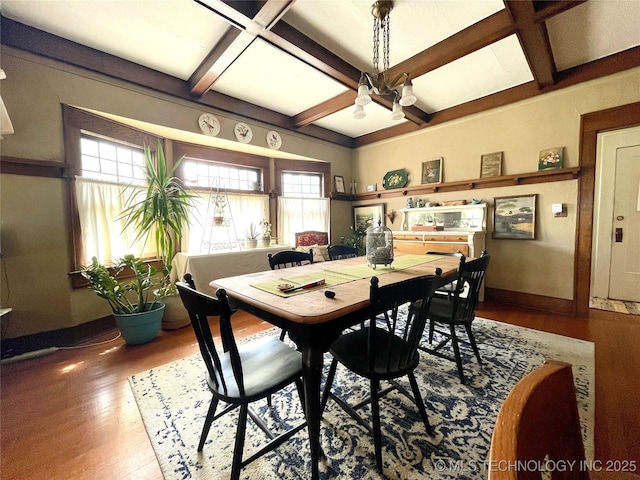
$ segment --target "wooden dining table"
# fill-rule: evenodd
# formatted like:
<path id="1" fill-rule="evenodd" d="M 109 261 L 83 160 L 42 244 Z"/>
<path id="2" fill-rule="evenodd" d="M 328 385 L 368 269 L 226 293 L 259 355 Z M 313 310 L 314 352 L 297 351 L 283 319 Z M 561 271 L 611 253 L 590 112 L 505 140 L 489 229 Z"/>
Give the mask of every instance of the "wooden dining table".
<path id="1" fill-rule="evenodd" d="M 377 265 L 375 269 L 367 265 L 366 257 L 358 257 L 328 262 L 322 262 L 286 269 L 272 270 L 217 279 L 209 283 L 216 290 L 223 287 L 237 308 L 244 310 L 274 325 L 285 329 L 302 354 L 304 391 L 312 467 L 312 479 L 318 479 L 320 452 L 320 426 L 322 413 L 320 407 L 321 381 L 324 355 L 343 330 L 366 319 L 369 305 L 370 278 L 377 275 L 381 286 L 425 275 L 433 275 L 433 289 L 452 281 L 460 261 L 455 257 L 435 255 L 398 255 L 389 266 Z M 279 285 L 287 284 L 300 286 L 317 280 L 324 280 L 324 285 L 284 293 L 277 289 Z"/>

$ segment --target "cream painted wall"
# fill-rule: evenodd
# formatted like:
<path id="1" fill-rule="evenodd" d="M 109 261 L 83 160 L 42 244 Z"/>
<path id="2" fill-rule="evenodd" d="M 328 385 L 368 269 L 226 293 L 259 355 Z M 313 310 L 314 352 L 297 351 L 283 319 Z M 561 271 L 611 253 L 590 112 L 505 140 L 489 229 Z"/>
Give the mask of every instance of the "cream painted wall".
<path id="1" fill-rule="evenodd" d="M 354 174 L 361 192 L 367 184 L 377 183 L 380 190 L 386 171 L 404 167 L 410 172 L 409 186 L 420 185 L 422 162 L 437 157 L 444 157 L 443 182 L 451 182 L 479 178 L 481 154 L 504 151 L 503 174 L 509 175 L 536 171 L 539 150 L 564 146 L 564 166 L 571 167 L 579 166 L 580 116 L 587 113 L 640 101 L 640 68 L 531 99 L 358 149 L 354 155 Z M 487 251 L 493 256 L 485 283 L 490 287 L 566 299 L 573 299 L 577 196 L 577 181 L 569 181 L 435 194 L 421 197 L 433 202 L 477 198 L 493 203 L 493 197 L 538 193 L 537 226 L 537 240 L 491 240 L 491 225 L 488 221 Z M 565 218 L 552 218 L 551 203 L 567 203 L 569 215 Z M 386 201 L 388 211 L 404 207 L 405 198 L 393 198 Z M 397 219 L 390 228 L 399 229 L 401 220 Z"/>
<path id="2" fill-rule="evenodd" d="M 16 132 L 0 142 L 2 155 L 56 162 L 64 162 L 63 130 L 61 104 L 65 103 L 139 121 L 171 128 L 173 132 L 187 131 L 184 140 L 227 146 L 237 146 L 232 133 L 233 126 L 241 119 L 179 99 L 77 69 L 7 47 L 2 48 L 2 66 L 8 77 L 2 81 L 2 96 Z M 86 289 L 72 290 L 68 276 L 69 260 L 64 185 L 63 180 L 12 175 L 0 175 L 2 269 L 0 299 L 2 305 L 14 308 L 3 331 L 3 338 L 11 338 L 78 325 L 109 314 L 108 305 Z M 280 152 L 291 157 L 326 161 L 331 163 L 332 174 L 351 178 L 351 150 L 295 133 L 280 131 L 283 141 Z M 350 222 L 350 206 L 348 202 L 332 202 L 332 232 L 338 240 Z M 196 121 L 203 111 L 212 111 L 221 121 L 222 127 L 218 140 L 201 135 Z M 257 153 L 264 155 L 279 155 L 266 147 L 266 134 L 272 127 L 248 121 L 254 132 L 252 144 L 262 147 Z"/>

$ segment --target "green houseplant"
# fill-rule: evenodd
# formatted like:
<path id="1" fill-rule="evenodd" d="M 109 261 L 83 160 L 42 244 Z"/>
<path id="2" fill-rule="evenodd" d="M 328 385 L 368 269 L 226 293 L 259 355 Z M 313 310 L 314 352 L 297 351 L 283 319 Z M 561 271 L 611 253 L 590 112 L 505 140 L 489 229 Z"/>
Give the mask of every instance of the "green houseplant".
<path id="1" fill-rule="evenodd" d="M 111 270 L 99 263 L 96 257 L 92 257 L 92 262 L 88 267 L 83 267 L 81 273 L 88 282 L 89 289 L 108 302 L 124 339 L 129 344 L 141 344 L 146 343 L 156 338 L 160 329 L 165 306 L 162 302 L 157 301 L 156 294 L 151 290 L 154 285 L 153 278 L 157 273 L 155 268 L 151 265 L 143 262 L 132 254 L 117 260 Z M 133 272 L 133 277 L 126 281 L 122 281 L 118 278 L 128 269 Z"/>
<path id="2" fill-rule="evenodd" d="M 184 226 L 188 225 L 191 200 L 194 196 L 187 191 L 181 180 L 175 177 L 175 173 L 184 157 L 180 158 L 171 169 L 168 168 L 162 145 L 159 141 L 155 161 L 153 153 L 147 145 L 144 149 L 145 165 L 145 176 L 147 183 L 146 191 L 141 195 L 139 188 L 133 188 L 127 199 L 126 207 L 120 216 L 125 219 L 125 228 L 135 226 L 137 233 L 137 239 L 147 239 L 153 235 L 157 245 L 158 255 L 163 264 L 162 279 L 157 294 L 159 298 L 177 293 L 176 287 L 171 282 L 170 276 L 173 258 L 176 252 L 176 245 L 180 244 Z"/>

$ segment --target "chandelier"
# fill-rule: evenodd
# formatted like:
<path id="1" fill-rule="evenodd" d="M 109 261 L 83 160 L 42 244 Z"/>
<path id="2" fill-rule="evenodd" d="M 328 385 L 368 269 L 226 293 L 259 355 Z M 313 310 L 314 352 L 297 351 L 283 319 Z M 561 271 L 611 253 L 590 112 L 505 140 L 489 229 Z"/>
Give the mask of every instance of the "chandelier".
<path id="1" fill-rule="evenodd" d="M 393 104 L 391 118 L 396 121 L 406 117 L 401 107 L 413 105 L 417 100 L 413 93 L 413 88 L 409 73 L 402 73 L 392 80 L 388 80 L 390 36 L 390 23 L 389 14 L 393 7 L 393 0 L 379 0 L 374 2 L 371 8 L 371 12 L 374 18 L 373 25 L 373 72 L 361 72 L 355 104 L 354 118 L 361 119 L 367 115 L 363 107 L 372 101 L 370 94 L 372 92 L 380 96 L 393 97 Z M 380 33 L 382 29 L 383 71 L 379 71 Z M 404 76 L 404 82 L 400 93 L 398 83 Z"/>

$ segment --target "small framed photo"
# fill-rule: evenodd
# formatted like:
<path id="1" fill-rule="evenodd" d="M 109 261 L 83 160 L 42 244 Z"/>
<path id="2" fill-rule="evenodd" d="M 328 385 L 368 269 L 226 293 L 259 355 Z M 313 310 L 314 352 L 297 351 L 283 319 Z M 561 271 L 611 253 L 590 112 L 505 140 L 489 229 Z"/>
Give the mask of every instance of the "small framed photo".
<path id="1" fill-rule="evenodd" d="M 422 163 L 422 184 L 442 183 L 443 162 L 443 158 L 439 157 L 431 160 L 426 161 Z"/>
<path id="2" fill-rule="evenodd" d="M 354 225 L 355 231 L 362 232 L 366 232 L 367 229 L 372 226 L 385 225 L 385 203 L 376 204 L 353 207 Z"/>
<path id="3" fill-rule="evenodd" d="M 494 198 L 493 239 L 512 239 L 531 240 L 535 239 L 536 194 L 518 196 L 498 197 Z"/>
<path id="4" fill-rule="evenodd" d="M 556 169 L 563 168 L 563 147 L 557 147 L 550 149 L 542 150 L 539 155 L 538 170 Z"/>
<path id="5" fill-rule="evenodd" d="M 481 156 L 481 165 L 480 178 L 489 177 L 500 176 L 502 164 L 503 152 L 494 152 L 496 153 L 485 154 Z"/>
<path id="6" fill-rule="evenodd" d="M 343 176 L 334 175 L 335 190 L 339 193 L 346 193 L 344 180 Z"/>
<path id="7" fill-rule="evenodd" d="M 368 192 L 373 192 L 377 191 L 377 184 L 375 183 L 373 184 L 371 184 L 367 185 L 366 190 Z"/>

